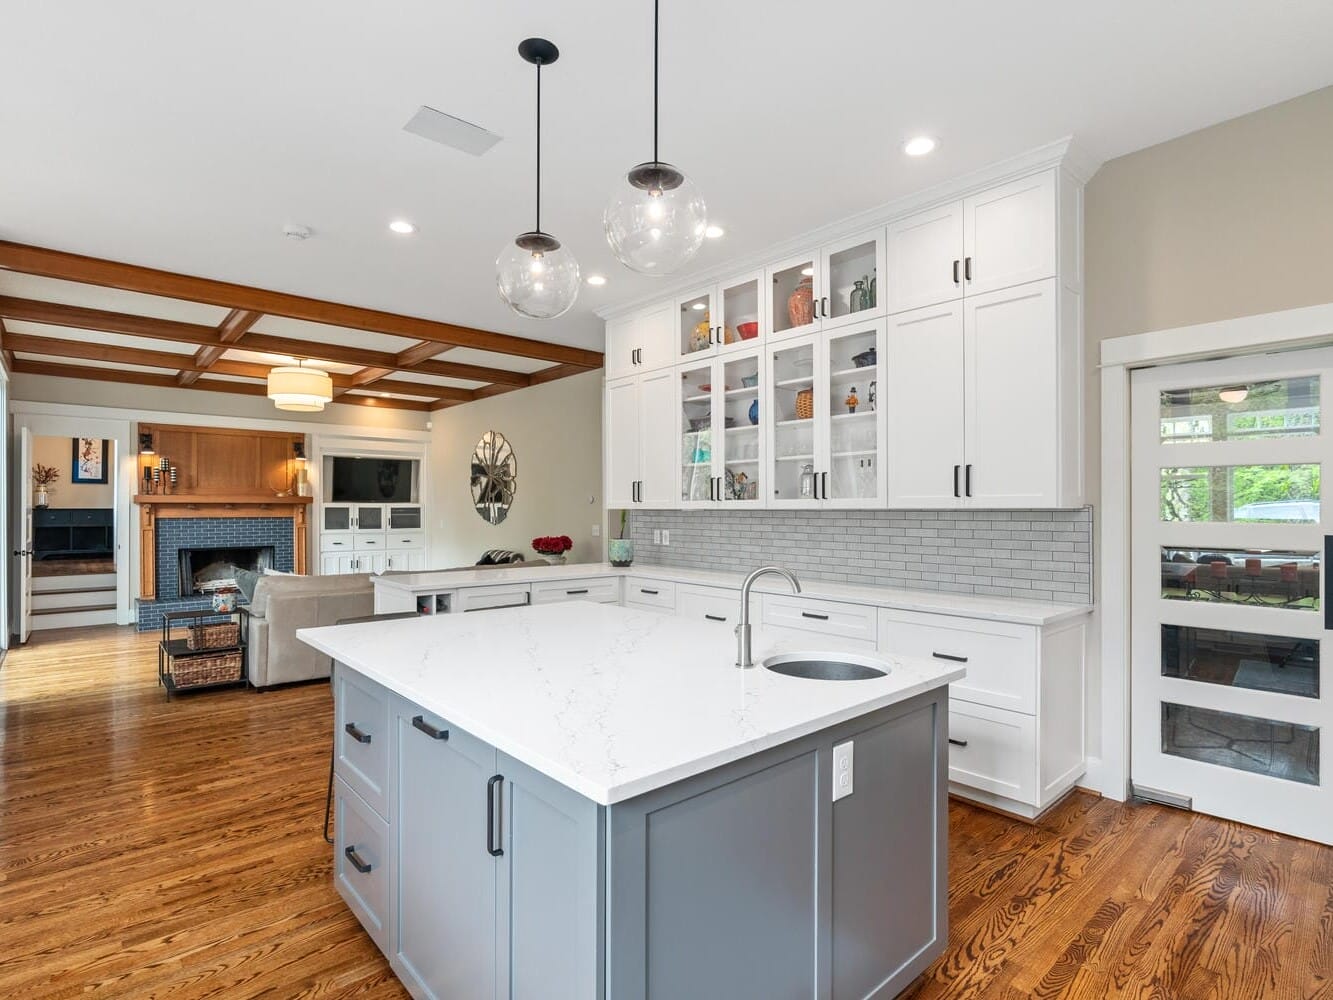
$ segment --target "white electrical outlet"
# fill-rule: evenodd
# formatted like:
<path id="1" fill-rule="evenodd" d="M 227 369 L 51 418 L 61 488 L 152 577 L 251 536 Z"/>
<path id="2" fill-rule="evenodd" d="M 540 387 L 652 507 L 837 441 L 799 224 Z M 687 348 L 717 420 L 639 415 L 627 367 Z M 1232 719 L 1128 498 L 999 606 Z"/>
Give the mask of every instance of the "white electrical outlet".
<path id="1" fill-rule="evenodd" d="M 597 524 L 593 524 L 591 531 L 592 537 L 600 537 L 601 531 L 601 526 Z"/>
<path id="2" fill-rule="evenodd" d="M 667 529 L 662 529 L 661 534 L 662 538 L 661 540 L 661 544 L 666 545 L 670 545 L 669 530 Z"/>
<path id="3" fill-rule="evenodd" d="M 662 541 L 662 531 L 659 529 L 653 529 L 653 544 L 660 545 Z"/>
<path id="4" fill-rule="evenodd" d="M 833 785 L 832 800 L 836 801 L 853 793 L 854 760 L 854 744 L 851 740 L 833 747 Z"/>

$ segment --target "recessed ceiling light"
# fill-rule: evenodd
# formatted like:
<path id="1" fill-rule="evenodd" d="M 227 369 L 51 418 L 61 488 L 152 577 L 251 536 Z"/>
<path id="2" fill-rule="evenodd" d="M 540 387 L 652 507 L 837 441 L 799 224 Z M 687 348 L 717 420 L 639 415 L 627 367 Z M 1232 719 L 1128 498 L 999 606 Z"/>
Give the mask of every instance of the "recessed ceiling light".
<path id="1" fill-rule="evenodd" d="M 607 279 L 605 276 L 598 274 L 590 274 L 586 280 L 588 285 L 598 286 L 602 286 L 607 283 Z"/>
<path id="2" fill-rule="evenodd" d="M 703 310 L 707 308 L 706 303 L 702 302 L 696 302 L 692 304 L 692 309 L 697 310 Z"/>
<path id="3" fill-rule="evenodd" d="M 417 232 L 417 226 L 409 221 L 400 219 L 389 222 L 389 228 L 395 233 L 405 235 L 409 235 Z"/>
<path id="4" fill-rule="evenodd" d="M 903 148 L 905 153 L 910 156 L 923 156 L 933 151 L 937 145 L 937 140 L 932 137 L 923 135 L 911 138 L 905 143 Z"/>
<path id="5" fill-rule="evenodd" d="M 709 239 L 716 239 L 725 235 L 725 229 L 718 225 L 708 225 L 705 231 L 705 237 Z"/>

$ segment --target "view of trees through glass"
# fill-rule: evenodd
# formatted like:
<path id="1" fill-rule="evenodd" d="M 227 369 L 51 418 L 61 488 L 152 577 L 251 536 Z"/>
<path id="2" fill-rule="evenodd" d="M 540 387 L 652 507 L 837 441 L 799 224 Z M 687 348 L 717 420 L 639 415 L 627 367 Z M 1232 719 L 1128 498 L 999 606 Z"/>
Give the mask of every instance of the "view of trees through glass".
<path id="1" fill-rule="evenodd" d="M 1237 522 L 1318 523 L 1320 519 L 1320 466 L 1316 464 L 1263 465 L 1168 468 L 1161 469 L 1161 519 L 1172 522 Z"/>

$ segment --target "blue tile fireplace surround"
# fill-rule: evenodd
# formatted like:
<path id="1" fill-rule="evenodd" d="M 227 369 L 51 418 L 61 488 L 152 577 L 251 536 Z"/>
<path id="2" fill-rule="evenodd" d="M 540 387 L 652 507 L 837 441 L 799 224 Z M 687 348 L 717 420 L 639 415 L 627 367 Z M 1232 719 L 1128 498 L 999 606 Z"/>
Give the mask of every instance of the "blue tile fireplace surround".
<path id="1" fill-rule="evenodd" d="M 170 611 L 207 609 L 212 605 L 208 595 L 180 596 L 179 551 L 184 548 L 216 548 L 273 547 L 273 568 L 286 572 L 294 571 L 293 522 L 291 518 L 257 517 L 220 517 L 180 518 L 170 517 L 157 519 L 155 562 L 157 599 L 151 600 L 139 599 L 137 603 L 137 631 L 148 631 L 161 628 L 163 613 Z"/>

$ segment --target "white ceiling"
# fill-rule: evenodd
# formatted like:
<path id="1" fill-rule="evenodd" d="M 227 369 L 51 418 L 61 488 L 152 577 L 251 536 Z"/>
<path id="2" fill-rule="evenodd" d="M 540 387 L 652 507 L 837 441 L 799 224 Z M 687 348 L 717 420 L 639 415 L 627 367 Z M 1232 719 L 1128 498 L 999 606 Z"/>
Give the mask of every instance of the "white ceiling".
<path id="1" fill-rule="evenodd" d="M 0 238 L 595 348 L 602 342 L 593 309 L 649 295 L 653 284 L 615 264 L 601 234 L 601 208 L 621 171 L 650 156 L 651 4 L 646 0 L 514 0 L 480 3 L 234 0 L 210 5 L 165 0 L 67 0 L 8 5 L 0 48 Z M 695 264 L 705 268 L 1072 133 L 1095 158 L 1110 158 L 1333 83 L 1333 4 L 1323 0 L 1119 0 L 1099 4 L 1036 0 L 937 3 L 663 0 L 662 156 L 696 177 L 726 238 L 708 243 Z M 588 270 L 609 275 L 606 288 L 584 288 L 574 311 L 552 323 L 518 320 L 496 298 L 492 261 L 504 242 L 532 226 L 533 72 L 514 52 L 527 35 L 545 35 L 561 46 L 562 60 L 544 73 L 546 229 L 561 238 Z M 478 159 L 400 131 L 422 103 L 502 133 L 504 141 Z M 899 144 L 917 131 L 940 136 L 940 150 L 922 161 L 905 159 Z M 421 232 L 403 239 L 385 228 L 391 217 L 412 218 Z M 281 235 L 286 222 L 308 224 L 317 235 L 302 244 Z M 358 334 L 354 343 L 388 349 L 391 339 Z M 264 320 L 264 332 L 287 335 L 291 321 Z M 7 275 L 0 291 L 21 295 Z"/>

